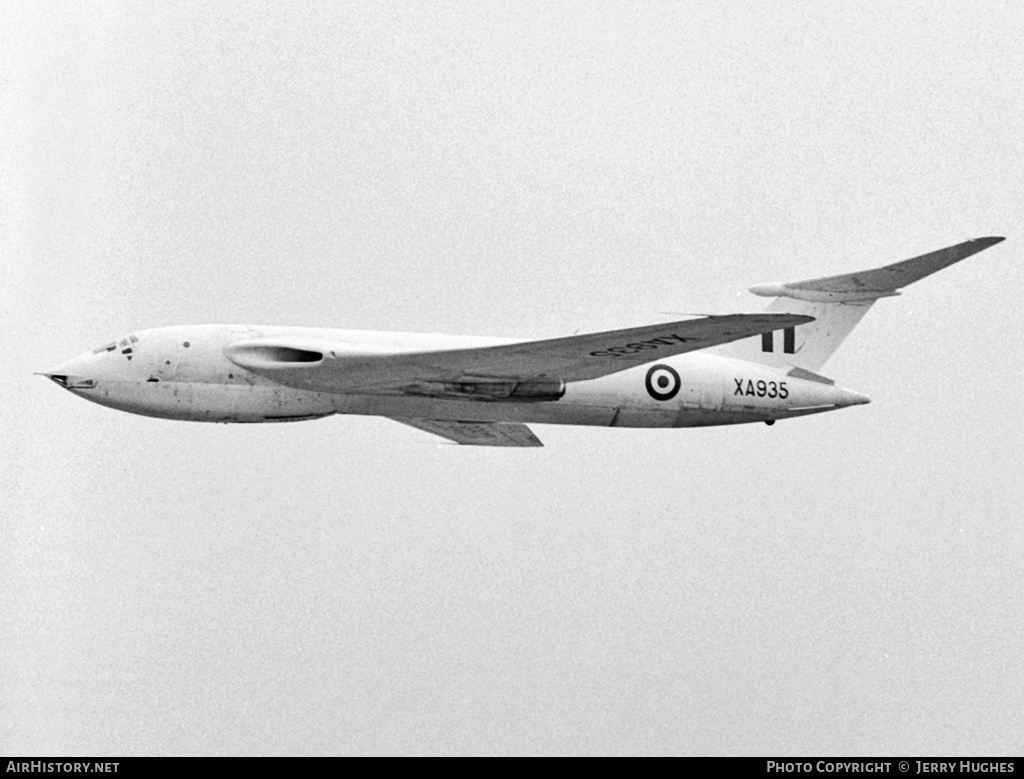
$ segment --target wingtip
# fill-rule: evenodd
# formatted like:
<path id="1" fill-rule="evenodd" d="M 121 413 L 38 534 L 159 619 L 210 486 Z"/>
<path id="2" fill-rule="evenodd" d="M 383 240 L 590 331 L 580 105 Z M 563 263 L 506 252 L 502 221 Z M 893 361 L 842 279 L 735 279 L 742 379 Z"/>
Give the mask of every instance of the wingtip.
<path id="1" fill-rule="evenodd" d="M 796 326 L 809 323 L 814 321 L 816 317 L 802 314 L 786 314 L 785 316 L 788 320 L 787 324 L 790 326 Z"/>
<path id="2" fill-rule="evenodd" d="M 1002 236 L 990 236 L 988 237 L 984 237 L 973 239 L 973 242 L 978 243 L 983 243 L 987 247 L 1000 243 L 1006 240 L 1006 238 Z"/>

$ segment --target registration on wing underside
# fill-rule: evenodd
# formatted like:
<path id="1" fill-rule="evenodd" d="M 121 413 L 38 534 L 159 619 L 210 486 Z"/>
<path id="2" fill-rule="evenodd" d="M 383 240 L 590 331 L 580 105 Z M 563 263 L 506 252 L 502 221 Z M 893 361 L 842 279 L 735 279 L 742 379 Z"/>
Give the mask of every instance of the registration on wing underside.
<path id="1" fill-rule="evenodd" d="M 668 335 L 641 341 L 637 341 L 620 346 L 611 346 L 604 350 L 591 351 L 589 356 L 598 357 L 619 357 L 634 354 L 644 351 L 658 349 L 665 346 L 673 346 L 678 343 L 688 343 L 698 340 L 675 333 Z"/>

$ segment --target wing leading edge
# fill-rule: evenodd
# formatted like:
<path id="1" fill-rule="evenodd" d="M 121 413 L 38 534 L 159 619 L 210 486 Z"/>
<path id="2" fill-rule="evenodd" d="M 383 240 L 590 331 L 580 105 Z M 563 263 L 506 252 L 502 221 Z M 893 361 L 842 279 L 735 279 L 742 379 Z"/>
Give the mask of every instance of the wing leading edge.
<path id="1" fill-rule="evenodd" d="M 285 385 L 339 392 L 393 388 L 418 382 L 501 381 L 525 381 L 538 378 L 566 382 L 593 379 L 657 360 L 811 322 L 813 317 L 796 314 L 763 313 L 714 316 L 544 340 L 479 347 L 430 350 L 376 350 L 372 346 L 304 339 L 295 342 L 279 338 L 256 339 L 234 344 L 227 349 L 228 358 L 243 367 Z"/>
<path id="2" fill-rule="evenodd" d="M 455 378 L 466 375 L 497 378 L 549 376 L 571 382 L 600 377 L 663 358 L 814 321 L 812 317 L 783 314 L 741 314 L 708 317 L 626 329 L 474 349 L 446 351 L 407 357 L 411 363 L 419 363 L 435 374 Z"/>

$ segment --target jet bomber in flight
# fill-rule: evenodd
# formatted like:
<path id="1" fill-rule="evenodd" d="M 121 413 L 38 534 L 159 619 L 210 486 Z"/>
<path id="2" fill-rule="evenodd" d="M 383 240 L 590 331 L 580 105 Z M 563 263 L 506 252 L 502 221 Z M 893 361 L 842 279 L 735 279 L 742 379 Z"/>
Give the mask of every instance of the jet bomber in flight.
<path id="1" fill-rule="evenodd" d="M 647 428 L 679 428 L 777 421 L 869 403 L 867 396 L 843 387 L 820 372 L 824 364 L 878 298 L 899 295 L 899 289 L 1005 240 L 986 236 L 876 269 L 801 281 L 756 285 L 749 291 L 772 300 L 765 313 L 710 316 L 551 339 L 531 340 L 249 325 L 176 326 L 136 331 L 43 373 L 74 395 L 118 410 L 166 419 L 229 423 L 256 423 L 312 420 L 335 414 L 380 415 L 464 445 L 542 447 L 528 423 Z"/>

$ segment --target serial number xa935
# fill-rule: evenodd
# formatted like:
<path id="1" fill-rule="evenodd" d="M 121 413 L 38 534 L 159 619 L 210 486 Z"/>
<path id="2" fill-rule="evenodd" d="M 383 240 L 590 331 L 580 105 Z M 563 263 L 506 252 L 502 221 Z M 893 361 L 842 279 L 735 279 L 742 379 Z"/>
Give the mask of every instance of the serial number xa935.
<path id="1" fill-rule="evenodd" d="M 755 381 L 741 378 L 734 378 L 735 387 L 733 396 L 746 396 L 776 398 L 784 399 L 788 398 L 789 394 L 786 382 L 780 382 L 760 380 Z"/>

